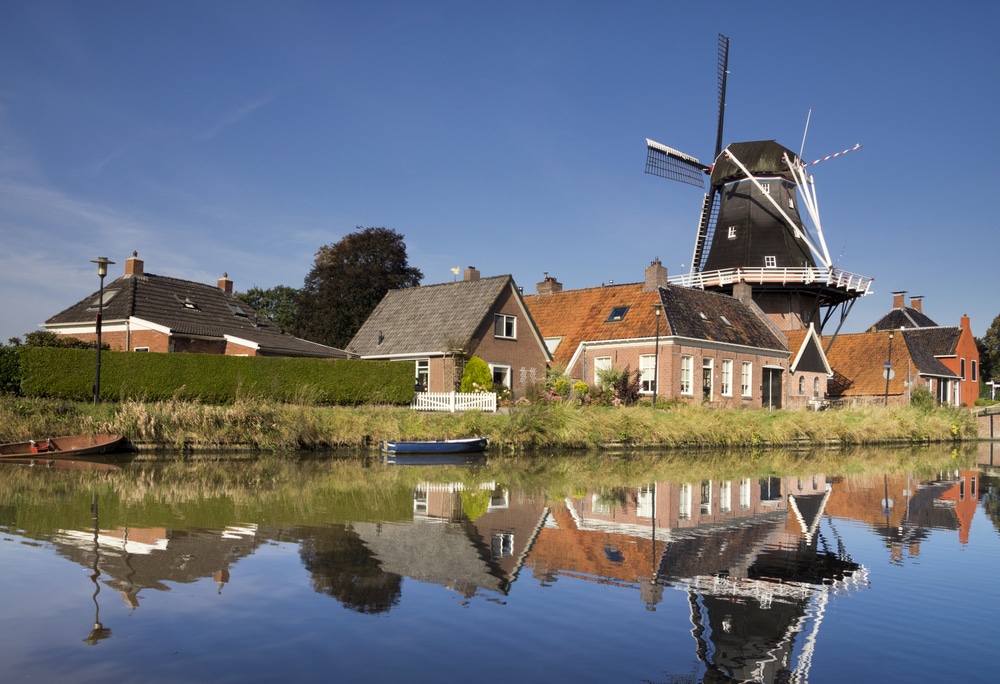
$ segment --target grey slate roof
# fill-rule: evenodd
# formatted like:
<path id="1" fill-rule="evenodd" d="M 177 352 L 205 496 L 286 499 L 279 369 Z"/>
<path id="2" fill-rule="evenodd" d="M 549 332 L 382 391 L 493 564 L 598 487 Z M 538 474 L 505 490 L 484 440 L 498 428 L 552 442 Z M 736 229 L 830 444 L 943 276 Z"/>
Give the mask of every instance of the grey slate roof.
<path id="1" fill-rule="evenodd" d="M 756 348 L 787 351 L 787 341 L 780 336 L 749 306 L 731 296 L 699 289 L 676 286 L 660 287 L 664 314 L 670 333 L 676 336 L 748 346 Z"/>
<path id="2" fill-rule="evenodd" d="M 944 338 L 942 335 L 924 335 L 925 331 L 916 331 L 906 330 L 903 335 L 911 357 L 921 374 L 941 377 L 954 378 L 959 377 L 955 372 L 948 368 L 936 358 L 937 354 L 932 347 L 927 346 L 925 342 L 935 343 L 934 337 Z M 948 330 L 947 328 L 936 328 L 929 331 Z M 940 343 L 941 339 L 936 341 Z"/>
<path id="3" fill-rule="evenodd" d="M 903 307 L 901 308 L 894 308 L 877 321 L 872 327 L 877 330 L 898 330 L 902 328 L 913 328 L 936 327 L 937 323 L 932 320 L 925 314 L 911 307 Z"/>
<path id="4" fill-rule="evenodd" d="M 955 356 L 962 329 L 957 326 L 945 326 L 919 329 L 915 330 L 903 330 L 908 344 L 918 344 L 924 349 L 935 356 Z"/>
<path id="5" fill-rule="evenodd" d="M 175 335 L 187 335 L 221 340 L 228 336 L 259 344 L 259 353 L 266 355 L 307 356 L 344 359 L 350 355 L 344 351 L 284 334 L 275 324 L 239 299 L 215 286 L 146 273 L 142 275 L 125 274 L 104 287 L 103 325 L 135 318 L 167 328 Z M 49 328 L 74 324 L 93 324 L 98 310 L 99 291 L 46 320 L 44 325 Z"/>
<path id="6" fill-rule="evenodd" d="M 389 291 L 347 346 L 347 350 L 363 357 L 387 357 L 418 354 L 437 354 L 453 349 L 466 347 L 503 291 L 514 287 L 511 275 L 503 275 Z"/>

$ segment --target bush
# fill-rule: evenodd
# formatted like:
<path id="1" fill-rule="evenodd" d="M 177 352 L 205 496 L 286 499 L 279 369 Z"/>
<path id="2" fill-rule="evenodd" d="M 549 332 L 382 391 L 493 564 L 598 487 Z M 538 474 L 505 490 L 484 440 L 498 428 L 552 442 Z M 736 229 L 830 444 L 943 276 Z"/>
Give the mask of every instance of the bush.
<path id="1" fill-rule="evenodd" d="M 935 408 L 937 405 L 936 399 L 929 389 L 923 386 L 916 386 L 911 392 L 910 404 L 914 407 L 927 410 Z"/>
<path id="2" fill-rule="evenodd" d="M 492 374 L 487 363 L 478 357 L 473 356 L 466 363 L 461 382 L 460 388 L 462 393 L 481 392 L 487 392 L 492 391 L 493 383 L 493 379 Z"/>

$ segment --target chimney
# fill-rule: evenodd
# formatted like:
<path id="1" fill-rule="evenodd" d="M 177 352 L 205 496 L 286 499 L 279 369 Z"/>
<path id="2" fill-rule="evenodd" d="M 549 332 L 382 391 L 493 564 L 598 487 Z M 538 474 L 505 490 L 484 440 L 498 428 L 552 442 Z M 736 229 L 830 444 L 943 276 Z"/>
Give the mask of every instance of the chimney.
<path id="1" fill-rule="evenodd" d="M 892 292 L 893 296 L 893 309 L 900 309 L 905 308 L 905 291 Z"/>
<path id="2" fill-rule="evenodd" d="M 969 316 L 964 313 L 960 320 L 960 328 L 971 331 L 971 322 Z"/>
<path id="3" fill-rule="evenodd" d="M 143 268 L 144 262 L 138 258 L 136 250 L 135 252 L 134 250 L 132 256 L 126 260 L 125 267 L 125 276 L 142 276 L 144 272 Z"/>
<path id="4" fill-rule="evenodd" d="M 228 273 L 224 272 L 223 276 L 218 281 L 218 288 L 224 291 L 226 295 L 231 295 L 233 291 L 233 281 L 228 278 Z"/>
<path id="5" fill-rule="evenodd" d="M 657 256 L 645 270 L 645 283 L 643 291 L 651 291 L 668 285 L 668 272 L 666 267 L 664 267 Z"/>
<path id="6" fill-rule="evenodd" d="M 475 281 L 480 279 L 480 272 L 472 266 L 470 266 L 465 269 L 463 276 L 463 280 L 468 281 Z"/>
<path id="7" fill-rule="evenodd" d="M 752 302 L 752 286 L 748 283 L 742 280 L 733 284 L 733 297 L 739 300 L 745 304 Z"/>
<path id="8" fill-rule="evenodd" d="M 911 308 L 916 311 L 922 313 L 922 296 L 912 296 L 911 299 Z"/>
<path id="9" fill-rule="evenodd" d="M 562 291 L 563 287 L 561 283 L 557 281 L 554 277 L 550 277 L 547 272 L 544 275 L 543 281 L 536 284 L 536 293 L 539 295 L 547 295 Z"/>

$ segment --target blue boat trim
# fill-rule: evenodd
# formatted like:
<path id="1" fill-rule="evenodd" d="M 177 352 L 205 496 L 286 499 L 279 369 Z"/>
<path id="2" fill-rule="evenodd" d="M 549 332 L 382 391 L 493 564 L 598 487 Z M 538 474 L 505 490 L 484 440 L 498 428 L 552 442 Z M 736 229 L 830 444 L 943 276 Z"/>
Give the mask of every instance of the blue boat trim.
<path id="1" fill-rule="evenodd" d="M 481 452 L 485 450 L 489 441 L 487 437 L 475 437 L 471 438 L 424 441 L 381 441 L 381 448 L 383 452 L 399 454 L 413 453 L 417 454 L 426 453 L 468 453 Z"/>

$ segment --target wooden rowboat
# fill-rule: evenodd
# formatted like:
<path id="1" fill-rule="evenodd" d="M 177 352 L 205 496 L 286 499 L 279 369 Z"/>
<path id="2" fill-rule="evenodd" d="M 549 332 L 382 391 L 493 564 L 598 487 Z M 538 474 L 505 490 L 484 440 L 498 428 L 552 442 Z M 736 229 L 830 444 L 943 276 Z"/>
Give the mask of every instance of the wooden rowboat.
<path id="1" fill-rule="evenodd" d="M 96 434 L 58 437 L 42 440 L 0 444 L 0 461 L 11 458 L 72 459 L 81 456 L 108 454 L 126 450 L 124 435 Z"/>
<path id="2" fill-rule="evenodd" d="M 471 453 L 484 452 L 489 440 L 485 437 L 474 437 L 474 438 L 422 441 L 382 441 L 381 450 L 386 453 L 393 454 L 420 454 Z"/>

